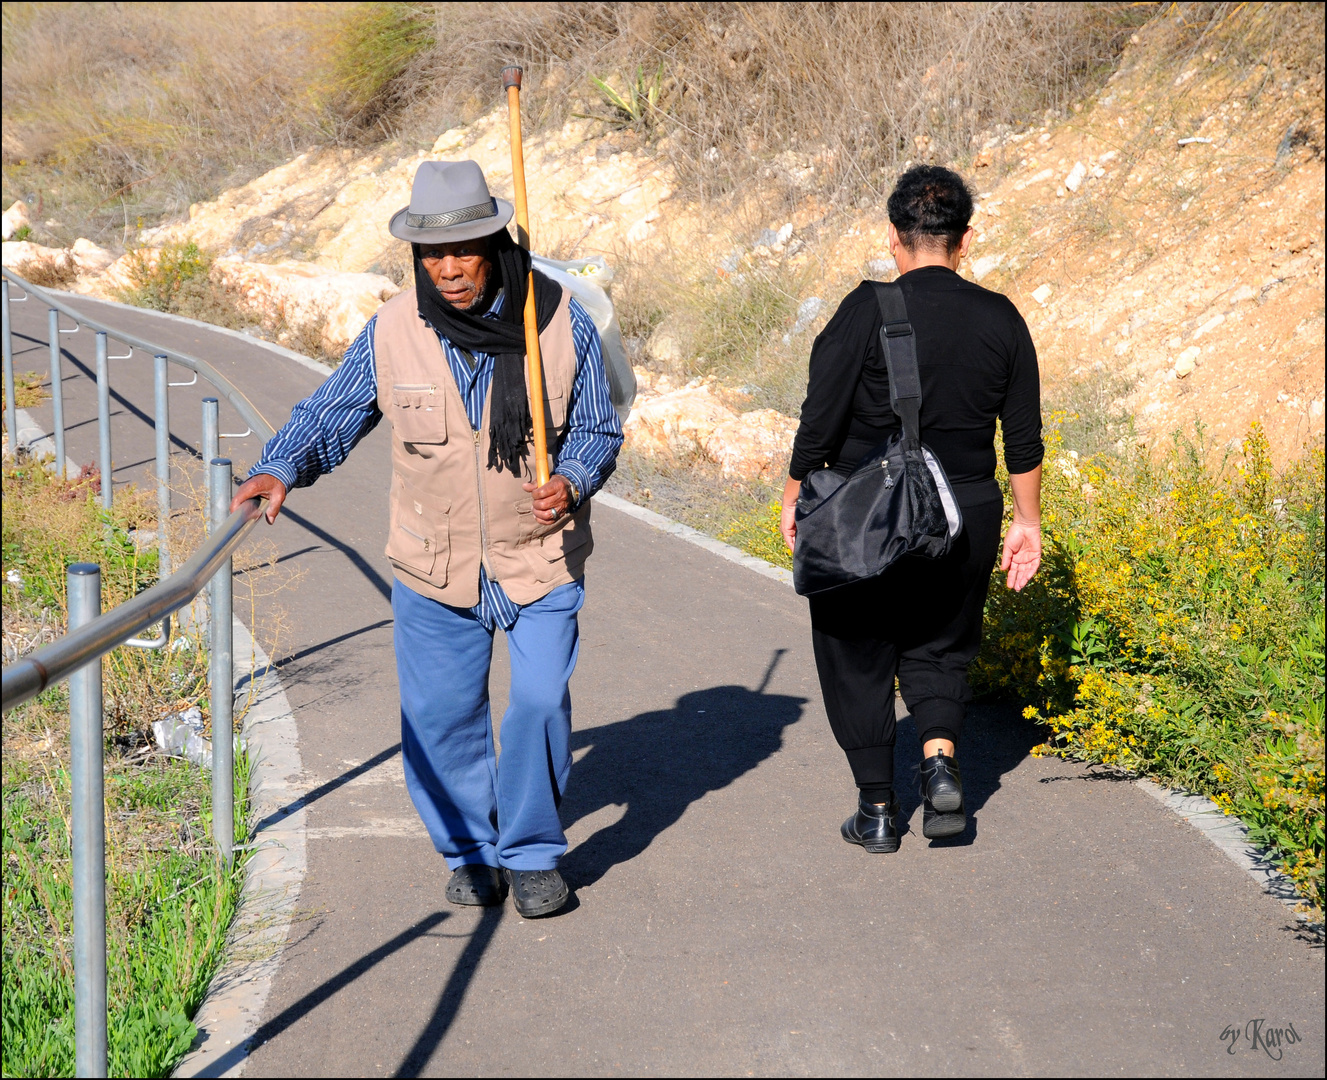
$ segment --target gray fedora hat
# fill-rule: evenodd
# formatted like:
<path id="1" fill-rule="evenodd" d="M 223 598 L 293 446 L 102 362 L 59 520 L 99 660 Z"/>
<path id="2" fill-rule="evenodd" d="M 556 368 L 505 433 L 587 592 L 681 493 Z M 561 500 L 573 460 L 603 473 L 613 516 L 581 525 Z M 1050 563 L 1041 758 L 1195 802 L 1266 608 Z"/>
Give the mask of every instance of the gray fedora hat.
<path id="1" fill-rule="evenodd" d="M 504 228 L 513 217 L 514 209 L 511 203 L 491 196 L 481 168 L 475 161 L 466 160 L 457 162 L 425 161 L 419 165 L 413 182 L 410 203 L 391 217 L 389 232 L 398 239 L 421 244 L 434 244 L 472 239 L 493 234 Z"/>

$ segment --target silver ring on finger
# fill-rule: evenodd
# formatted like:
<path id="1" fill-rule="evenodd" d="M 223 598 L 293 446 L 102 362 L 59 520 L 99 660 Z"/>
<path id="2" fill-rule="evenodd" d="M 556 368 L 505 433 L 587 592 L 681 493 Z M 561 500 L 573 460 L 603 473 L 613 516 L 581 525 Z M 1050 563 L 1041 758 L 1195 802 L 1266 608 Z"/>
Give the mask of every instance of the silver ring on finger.
<path id="1" fill-rule="evenodd" d="M 553 508 L 551 511 L 551 517 L 554 522 L 558 520 L 562 512 L 557 508 Z"/>

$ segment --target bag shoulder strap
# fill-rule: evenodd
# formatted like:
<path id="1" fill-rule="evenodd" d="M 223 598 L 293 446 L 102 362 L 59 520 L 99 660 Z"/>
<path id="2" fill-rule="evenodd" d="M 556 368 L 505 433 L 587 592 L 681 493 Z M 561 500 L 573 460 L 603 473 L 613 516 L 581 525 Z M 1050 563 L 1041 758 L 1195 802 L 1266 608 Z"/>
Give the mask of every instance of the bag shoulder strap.
<path id="1" fill-rule="evenodd" d="M 890 385 L 891 406 L 901 422 L 905 439 L 915 444 L 920 442 L 919 414 L 922 396 L 917 362 L 915 334 L 910 322 L 901 286 L 897 283 L 872 282 L 883 320 L 880 338 L 886 361 Z"/>

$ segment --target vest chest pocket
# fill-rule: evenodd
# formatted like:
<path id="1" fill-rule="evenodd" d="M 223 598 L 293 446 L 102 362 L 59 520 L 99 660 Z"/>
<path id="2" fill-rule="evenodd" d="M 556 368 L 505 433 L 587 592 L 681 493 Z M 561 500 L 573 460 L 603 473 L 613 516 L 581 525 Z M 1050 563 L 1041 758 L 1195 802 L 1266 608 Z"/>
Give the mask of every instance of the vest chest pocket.
<path id="1" fill-rule="evenodd" d="M 565 424 L 567 418 L 566 397 L 559 391 L 549 389 L 546 393 L 545 418 L 545 424 L 551 445 L 554 445 L 558 434 Z"/>
<path id="2" fill-rule="evenodd" d="M 447 441 L 445 397 L 440 388 L 429 384 L 393 384 L 390 396 L 391 408 L 389 417 L 396 437 L 406 444 L 441 444 Z"/>
<path id="3" fill-rule="evenodd" d="M 386 554 L 391 561 L 429 578 L 436 584 L 445 586 L 450 553 L 449 530 L 449 504 L 408 490 L 398 483 L 393 504 L 391 525 Z"/>

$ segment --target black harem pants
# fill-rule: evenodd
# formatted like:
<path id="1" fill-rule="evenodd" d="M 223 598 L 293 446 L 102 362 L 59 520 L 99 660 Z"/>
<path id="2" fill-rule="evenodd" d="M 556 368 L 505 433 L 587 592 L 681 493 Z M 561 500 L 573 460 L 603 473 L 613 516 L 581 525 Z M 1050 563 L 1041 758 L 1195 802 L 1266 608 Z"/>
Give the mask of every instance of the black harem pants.
<path id="1" fill-rule="evenodd" d="M 828 719 L 838 743 L 845 752 L 857 785 L 867 802 L 886 803 L 893 788 L 896 729 L 894 678 L 923 743 L 936 737 L 960 742 L 967 705 L 973 697 L 966 673 L 980 646 L 984 604 L 1000 541 L 1003 501 L 999 497 L 961 506 L 965 525 L 947 556 L 940 559 L 906 557 L 877 578 L 810 597 L 813 648 Z"/>

